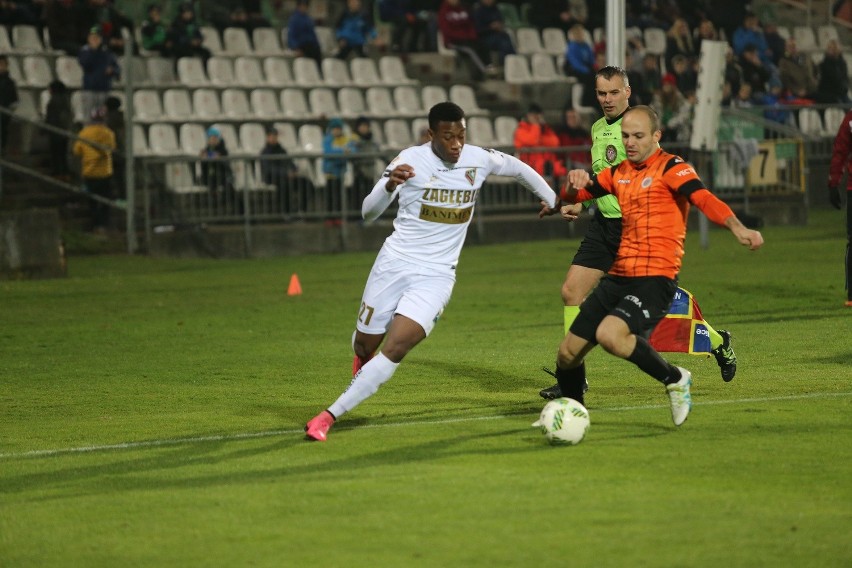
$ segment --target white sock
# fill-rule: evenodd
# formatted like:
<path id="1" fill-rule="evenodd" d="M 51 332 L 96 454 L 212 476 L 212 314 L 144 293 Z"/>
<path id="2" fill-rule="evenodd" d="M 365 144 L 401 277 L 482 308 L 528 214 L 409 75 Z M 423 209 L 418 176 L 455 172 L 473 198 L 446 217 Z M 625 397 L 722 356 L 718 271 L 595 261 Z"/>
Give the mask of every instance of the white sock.
<path id="1" fill-rule="evenodd" d="M 359 404 L 374 394 L 378 388 L 392 377 L 399 363 L 394 363 L 380 352 L 362 367 L 355 376 L 347 389 L 328 409 L 336 418 L 340 418 L 343 414 L 353 409 Z"/>

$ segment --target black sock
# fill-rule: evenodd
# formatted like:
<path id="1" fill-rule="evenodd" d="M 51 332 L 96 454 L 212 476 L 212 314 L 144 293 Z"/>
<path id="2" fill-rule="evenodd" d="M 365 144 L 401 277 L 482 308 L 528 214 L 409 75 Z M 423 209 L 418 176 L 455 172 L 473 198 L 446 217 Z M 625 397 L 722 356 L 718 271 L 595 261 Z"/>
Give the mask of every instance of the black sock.
<path id="1" fill-rule="evenodd" d="M 664 384 L 670 384 L 678 382 L 681 378 L 681 374 L 679 370 L 662 358 L 658 352 L 654 350 L 646 339 L 637 335 L 636 338 L 637 343 L 633 353 L 626 359 L 646 373 Z"/>
<path id="2" fill-rule="evenodd" d="M 583 398 L 585 381 L 585 364 L 581 363 L 578 367 L 571 369 L 561 369 L 557 363 L 555 375 L 563 397 L 571 398 L 585 405 Z"/>

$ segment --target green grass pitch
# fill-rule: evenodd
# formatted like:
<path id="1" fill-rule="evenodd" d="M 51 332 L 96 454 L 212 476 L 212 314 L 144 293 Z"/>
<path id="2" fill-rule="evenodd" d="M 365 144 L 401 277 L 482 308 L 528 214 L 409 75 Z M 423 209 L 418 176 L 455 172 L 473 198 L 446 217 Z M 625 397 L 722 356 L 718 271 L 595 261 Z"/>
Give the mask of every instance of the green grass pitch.
<path id="1" fill-rule="evenodd" d="M 669 358 L 694 372 L 693 413 L 681 429 L 672 425 L 663 387 L 630 365 L 597 350 L 588 358 L 591 431 L 579 447 L 551 447 L 531 425 L 543 405 L 537 391 L 553 382 L 539 368 L 552 365 L 563 324 L 559 290 L 577 239 L 468 248 L 463 252 L 454 297 L 432 336 L 414 350 L 386 386 L 336 425 L 325 444 L 303 441 L 303 423 L 334 400 L 350 382 L 350 340 L 358 303 L 375 252 L 244 261 L 184 260 L 100 256 L 71 258 L 65 281 L 0 282 L 0 567 L 22 566 L 553 567 L 576 566 L 849 567 L 852 561 L 852 309 L 843 307 L 844 220 L 835 211 L 815 211 L 808 227 L 767 228 L 765 249 L 751 254 L 724 231 L 713 230 L 708 251 L 690 233 L 681 284 L 693 292 L 712 326 L 732 330 L 740 367 L 734 382 L 723 384 L 713 359 L 674 354 Z M 304 293 L 290 298 L 285 291 L 291 274 L 298 273 Z"/>

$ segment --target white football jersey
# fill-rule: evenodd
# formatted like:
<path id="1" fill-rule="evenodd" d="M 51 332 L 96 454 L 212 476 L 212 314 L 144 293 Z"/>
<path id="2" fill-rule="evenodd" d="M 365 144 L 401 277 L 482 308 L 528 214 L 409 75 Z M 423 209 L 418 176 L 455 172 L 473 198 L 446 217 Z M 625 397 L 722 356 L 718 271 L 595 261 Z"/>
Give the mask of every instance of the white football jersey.
<path id="1" fill-rule="evenodd" d="M 442 161 L 432 150 L 430 142 L 403 150 L 387 167 L 384 174 L 364 201 L 361 214 L 369 221 L 377 218 L 395 198 L 399 198 L 399 209 L 393 224 L 394 232 L 386 239 L 383 249 L 395 256 L 420 263 L 453 266 L 457 263 L 482 185 L 490 174 L 514 177 L 523 185 L 546 203 L 555 204 L 557 197 L 546 181 L 530 167 L 516 158 L 498 151 L 467 144 L 463 146 L 458 162 L 454 164 Z M 398 186 L 392 194 L 388 194 L 385 188 L 390 172 L 402 163 L 413 167 L 414 176 Z"/>

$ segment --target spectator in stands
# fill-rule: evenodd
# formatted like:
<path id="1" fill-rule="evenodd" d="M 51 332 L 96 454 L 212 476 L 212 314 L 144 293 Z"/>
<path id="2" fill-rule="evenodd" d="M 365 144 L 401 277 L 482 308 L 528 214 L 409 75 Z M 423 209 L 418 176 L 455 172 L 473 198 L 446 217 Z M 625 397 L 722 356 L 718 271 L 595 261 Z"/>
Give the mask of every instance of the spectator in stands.
<path id="1" fill-rule="evenodd" d="M 52 48 L 66 52 L 69 56 L 77 56 L 81 45 L 85 42 L 86 30 L 90 29 L 94 22 L 83 22 L 83 16 L 77 8 L 75 0 L 48 0 L 44 10 L 44 17 L 47 29 L 50 36 Z"/>
<path id="2" fill-rule="evenodd" d="M 581 146 L 584 148 L 566 153 L 565 165 L 567 169 L 591 169 L 591 158 L 590 149 L 592 141 L 588 128 L 581 123 L 581 119 L 579 113 L 574 109 L 569 107 L 564 110 L 564 122 L 557 130 L 557 134 L 560 146 L 565 147 L 576 147 Z"/>
<path id="3" fill-rule="evenodd" d="M 379 0 L 378 7 L 380 19 L 392 26 L 390 51 L 402 53 L 421 51 L 421 39 L 427 32 L 428 14 L 418 9 L 414 0 Z"/>
<path id="4" fill-rule="evenodd" d="M 65 84 L 55 79 L 49 86 L 50 96 L 46 108 L 45 123 L 61 130 L 70 131 L 74 120 L 74 115 L 70 100 L 70 94 Z M 48 133 L 48 138 L 50 161 L 50 174 L 66 181 L 70 172 L 68 165 L 68 137 L 54 133 Z"/>
<path id="5" fill-rule="evenodd" d="M 757 46 L 750 45 L 745 48 L 740 57 L 739 62 L 743 72 L 743 82 L 751 85 L 753 94 L 764 94 L 767 90 L 767 83 L 772 75 L 760 58 Z"/>
<path id="6" fill-rule="evenodd" d="M 162 20 L 161 7 L 159 4 L 149 4 L 147 12 L 147 19 L 142 23 L 141 30 L 141 34 L 142 48 L 148 51 L 155 52 L 164 57 L 170 57 L 172 53 L 172 41 L 169 35 L 168 28 Z"/>
<path id="7" fill-rule="evenodd" d="M 516 149 L 533 148 L 558 148 L 561 144 L 558 136 L 545 120 L 542 107 L 536 103 L 532 103 L 529 107 L 526 114 L 519 122 L 514 134 L 514 145 Z M 529 165 L 552 185 L 567 174 L 567 168 L 554 151 L 540 150 L 519 153 L 519 159 Z"/>
<path id="8" fill-rule="evenodd" d="M 782 124 L 788 124 L 791 120 L 791 114 L 789 110 L 779 108 L 783 105 L 792 104 L 792 97 L 788 95 L 783 86 L 780 78 L 771 78 L 768 83 L 768 89 L 766 93 L 756 101 L 765 108 L 763 114 L 765 119 Z M 776 137 L 773 131 L 767 132 L 767 137 Z"/>
<path id="9" fill-rule="evenodd" d="M 677 18 L 668 30 L 666 34 L 666 48 L 665 57 L 667 69 L 671 70 L 674 57 L 679 55 L 685 57 L 690 64 L 698 59 L 698 54 L 697 49 L 688 25 L 685 19 L 681 18 Z"/>
<path id="10" fill-rule="evenodd" d="M 78 60 L 82 68 L 83 74 L 81 97 L 81 102 L 84 116 L 93 116 L 94 111 L 102 108 L 112 87 L 113 81 L 120 76 L 120 68 L 115 55 L 106 48 L 102 41 L 99 27 L 92 27 L 89 32 L 86 43 L 78 54 Z"/>
<path id="11" fill-rule="evenodd" d="M 290 49 L 296 52 L 297 56 L 313 58 L 317 63 L 320 68 L 322 60 L 322 54 L 313 19 L 308 14 L 309 3 L 308 0 L 297 0 L 295 10 L 288 21 L 287 44 Z"/>
<path id="12" fill-rule="evenodd" d="M 182 2 L 178 9 L 178 14 L 172 23 L 169 32 L 169 39 L 172 44 L 173 54 L 176 58 L 185 57 L 200 57 L 206 63 L 211 56 L 211 52 L 203 44 L 203 36 L 200 30 L 200 26 L 195 16 L 195 11 L 191 2 Z"/>
<path id="13" fill-rule="evenodd" d="M 695 91 L 697 87 L 697 74 L 694 68 L 695 63 L 689 60 L 686 56 L 679 54 L 674 57 L 671 63 L 671 71 L 677 81 L 678 90 L 682 93 L 687 93 Z"/>
<path id="14" fill-rule="evenodd" d="M 343 121 L 339 118 L 333 118 L 328 122 L 326 133 L 323 139 L 323 153 L 327 156 L 323 158 L 322 169 L 326 177 L 326 186 L 328 198 L 327 205 L 327 212 L 339 212 L 341 208 L 341 194 L 344 178 L 348 164 L 347 160 L 343 158 L 329 157 L 327 155 L 343 155 L 351 150 L 350 144 L 351 140 L 344 130 L 345 126 Z M 337 219 L 338 215 L 333 215 L 331 219 Z"/>
<path id="15" fill-rule="evenodd" d="M 205 186 L 212 192 L 226 192 L 231 190 L 233 186 L 233 176 L 229 162 L 224 160 L 229 154 L 219 128 L 211 127 L 206 130 L 207 141 L 205 146 L 199 153 L 201 160 L 201 184 Z"/>
<path id="16" fill-rule="evenodd" d="M 358 159 L 353 161 L 354 175 L 354 198 L 352 204 L 360 204 L 373 187 L 377 178 L 376 165 L 376 157 Z M 354 153 L 373 153 L 378 152 L 380 148 L 373 138 L 372 126 L 369 119 L 362 116 L 355 121 L 353 134 L 350 144 L 350 150 Z"/>
<path id="17" fill-rule="evenodd" d="M 11 77 L 9 71 L 9 64 L 7 55 L 0 55 L 0 107 L 13 112 L 19 101 L 16 82 Z M 6 155 L 6 148 L 11 121 L 11 116 L 3 113 L 0 117 L 0 153 Z"/>
<path id="18" fill-rule="evenodd" d="M 668 73 L 663 77 L 661 91 L 655 96 L 651 106 L 656 110 L 659 115 L 661 124 L 663 128 L 661 142 L 681 142 L 688 141 L 691 130 L 691 122 L 692 106 L 685 96 L 681 93 L 677 86 L 677 79 L 673 74 Z"/>
<path id="19" fill-rule="evenodd" d="M 335 32 L 338 45 L 338 50 L 335 56 L 341 59 L 347 59 L 351 53 L 358 57 L 366 57 L 365 46 L 369 43 L 376 43 L 377 33 L 370 18 L 364 11 L 360 0 L 347 0 L 345 10 L 337 21 Z"/>
<path id="20" fill-rule="evenodd" d="M 495 68 L 486 62 L 490 61 L 489 49 L 480 41 L 475 28 L 472 15 L 469 9 L 458 0 L 443 0 L 438 13 L 438 24 L 446 47 L 456 50 L 459 54 L 464 55 L 471 66 L 471 75 L 474 80 L 482 80 L 487 75 L 496 74 Z"/>
<path id="21" fill-rule="evenodd" d="M 496 0 L 481 0 L 474 8 L 474 19 L 477 35 L 490 51 L 498 54 L 498 60 L 492 63 L 503 66 L 506 55 L 515 54 L 515 49 L 511 39 L 505 29 L 505 23 L 502 15 L 496 4 Z"/>
<path id="22" fill-rule="evenodd" d="M 819 81 L 817 91 L 817 102 L 830 104 L 835 103 L 852 104 L 849 95 L 849 79 L 847 65 L 840 48 L 836 40 L 830 40 L 826 45 L 824 57 L 819 66 Z"/>
<path id="23" fill-rule="evenodd" d="M 87 192 L 105 199 L 113 199 L 113 193 L 112 182 L 113 174 L 112 151 L 116 148 L 115 134 L 104 124 L 104 107 L 97 107 L 90 113 L 90 123 L 83 128 L 78 134 L 79 139 L 75 143 L 73 147 L 73 153 L 81 159 L 81 172 L 84 190 Z M 90 203 L 94 231 L 100 233 L 105 232 L 109 224 L 110 206 L 91 198 Z"/>
<path id="24" fill-rule="evenodd" d="M 304 209 L 304 204 L 298 202 L 297 168 L 292 160 L 284 157 L 288 154 L 279 141 L 279 133 L 275 127 L 270 126 L 266 130 L 266 139 L 265 144 L 260 153 L 260 169 L 262 182 L 275 187 L 280 209 L 285 214 L 300 212 Z"/>
<path id="25" fill-rule="evenodd" d="M 587 42 L 585 28 L 579 24 L 575 24 L 568 32 L 568 39 L 564 59 L 563 70 L 567 76 L 574 77 L 583 87 L 583 106 L 595 106 L 594 90 L 595 56 L 591 45 Z"/>
<path id="26" fill-rule="evenodd" d="M 753 13 L 747 13 L 742 24 L 734 33 L 732 40 L 732 44 L 736 55 L 742 57 L 746 50 L 750 47 L 755 48 L 758 56 L 764 65 L 772 63 L 772 53 L 768 45 L 762 28 L 759 23 L 758 17 Z"/>
<path id="27" fill-rule="evenodd" d="M 779 63 L 780 82 L 784 90 L 788 92 L 794 97 L 802 99 L 815 99 L 817 88 L 817 81 L 812 61 L 809 56 L 799 53 L 795 39 L 790 37 L 786 43 L 786 49 Z"/>

